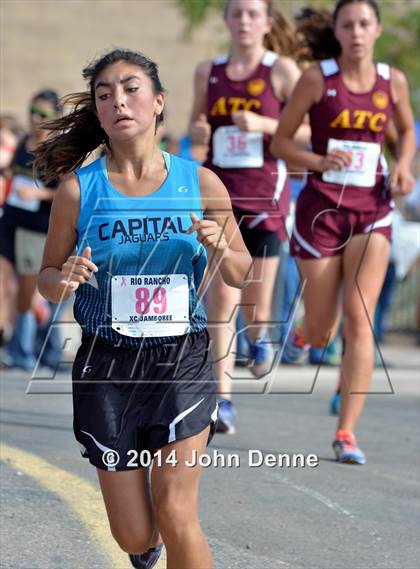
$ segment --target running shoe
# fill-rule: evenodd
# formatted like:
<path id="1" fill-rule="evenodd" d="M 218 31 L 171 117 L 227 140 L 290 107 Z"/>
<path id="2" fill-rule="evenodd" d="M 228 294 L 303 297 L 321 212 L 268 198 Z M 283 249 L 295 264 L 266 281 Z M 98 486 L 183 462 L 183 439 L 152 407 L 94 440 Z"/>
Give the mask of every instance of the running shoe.
<path id="1" fill-rule="evenodd" d="M 297 325 L 294 329 L 292 329 L 286 341 L 282 357 L 282 363 L 289 364 L 301 363 L 308 353 L 310 348 L 309 344 L 306 344 L 303 334 L 301 325 Z"/>
<path id="2" fill-rule="evenodd" d="M 332 446 L 336 456 L 337 461 L 344 463 L 350 463 L 363 465 L 366 461 L 364 454 L 358 446 L 354 434 L 344 430 L 338 430 Z"/>
<path id="3" fill-rule="evenodd" d="M 338 416 L 340 411 L 341 400 L 341 396 L 340 391 L 336 391 L 336 392 L 332 397 L 330 401 L 330 414 L 333 415 Z"/>
<path id="4" fill-rule="evenodd" d="M 136 569 L 151 569 L 155 566 L 159 559 L 161 555 L 163 548 L 163 544 L 161 544 L 156 547 L 148 549 L 147 553 L 139 554 L 129 554 L 129 558 L 133 567 Z"/>
<path id="5" fill-rule="evenodd" d="M 251 343 L 249 347 L 249 358 L 250 364 L 249 368 L 255 377 L 259 378 L 269 373 L 272 368 L 273 362 L 273 355 L 274 355 L 272 347 L 267 338 L 263 338 Z"/>
<path id="6" fill-rule="evenodd" d="M 216 432 L 224 434 L 234 434 L 236 430 L 234 425 L 236 418 L 236 412 L 235 408 L 230 400 L 224 399 L 220 399 L 218 402 L 218 418 L 216 428 Z"/>
<path id="7" fill-rule="evenodd" d="M 309 352 L 309 363 L 312 365 L 335 366 L 339 366 L 341 358 L 337 355 L 335 345 L 335 341 L 331 342 L 325 350 L 325 347 L 321 348 L 315 348 L 311 346 Z"/>

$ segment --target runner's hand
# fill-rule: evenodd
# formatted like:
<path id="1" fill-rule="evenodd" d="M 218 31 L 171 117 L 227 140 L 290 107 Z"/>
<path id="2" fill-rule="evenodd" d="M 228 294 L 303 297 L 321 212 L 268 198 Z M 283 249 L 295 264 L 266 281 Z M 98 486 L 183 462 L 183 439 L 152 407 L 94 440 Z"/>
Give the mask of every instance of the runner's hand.
<path id="1" fill-rule="evenodd" d="M 237 111 L 232 114 L 232 119 L 234 123 L 241 131 L 246 132 L 263 132 L 263 126 L 262 121 L 263 117 L 262 116 L 250 111 Z"/>
<path id="2" fill-rule="evenodd" d="M 210 140 L 211 132 L 211 128 L 209 123 L 205 114 L 200 114 L 199 119 L 192 123 L 190 129 L 190 133 L 191 139 L 194 144 L 208 144 Z"/>
<path id="3" fill-rule="evenodd" d="M 351 152 L 347 152 L 336 149 L 331 151 L 331 152 L 324 156 L 320 156 L 320 159 L 318 171 L 323 172 L 330 170 L 340 170 L 350 166 L 352 161 L 352 156 Z"/>
<path id="4" fill-rule="evenodd" d="M 16 191 L 19 198 L 24 201 L 31 201 L 36 199 L 37 197 L 37 190 L 30 186 L 22 185 L 20 185 L 16 187 Z"/>
<path id="5" fill-rule="evenodd" d="M 389 184 L 391 191 L 392 195 L 406 195 L 412 192 L 415 185 L 415 179 L 410 170 L 409 166 L 403 163 L 396 162 L 391 172 L 389 180 Z"/>
<path id="6" fill-rule="evenodd" d="M 198 241 L 203 244 L 206 249 L 213 253 L 216 252 L 221 253 L 228 249 L 228 245 L 224 235 L 223 228 L 215 221 L 208 219 L 200 220 L 197 215 L 191 213 L 190 217 L 193 224 L 186 233 L 190 234 L 196 231 Z"/>
<path id="7" fill-rule="evenodd" d="M 81 256 L 70 256 L 62 266 L 61 273 L 62 278 L 60 284 L 73 292 L 82 284 L 86 283 L 91 277 L 93 272 L 98 272 L 98 267 L 90 260 L 91 256 L 91 247 L 86 247 Z"/>

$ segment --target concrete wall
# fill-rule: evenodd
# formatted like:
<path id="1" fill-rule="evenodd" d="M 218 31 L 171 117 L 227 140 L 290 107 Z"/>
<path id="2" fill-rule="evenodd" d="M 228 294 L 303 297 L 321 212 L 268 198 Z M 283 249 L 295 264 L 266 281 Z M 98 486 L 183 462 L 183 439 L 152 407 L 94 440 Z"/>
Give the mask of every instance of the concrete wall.
<path id="1" fill-rule="evenodd" d="M 216 56 L 228 41 L 221 16 L 217 12 L 194 35 L 193 41 L 187 42 L 183 40 L 184 20 L 175 0 L 0 0 L 0 78 L 1 82 L 0 103 L 1 113 L 14 113 L 25 123 L 28 100 L 33 93 L 41 88 L 50 87 L 57 89 L 61 95 L 85 89 L 80 70 L 91 60 L 108 48 L 119 46 L 141 51 L 158 62 L 162 81 L 168 92 L 166 129 L 173 134 L 180 135 L 185 131 L 192 100 L 192 76 L 196 62 Z"/>

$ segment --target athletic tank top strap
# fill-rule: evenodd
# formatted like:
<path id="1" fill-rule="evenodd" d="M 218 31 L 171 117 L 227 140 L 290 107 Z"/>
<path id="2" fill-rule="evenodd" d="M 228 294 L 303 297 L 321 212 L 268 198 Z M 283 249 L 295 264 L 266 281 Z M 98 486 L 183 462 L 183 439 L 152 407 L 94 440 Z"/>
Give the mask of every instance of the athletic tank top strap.
<path id="1" fill-rule="evenodd" d="M 227 63 L 229 59 L 229 54 L 224 54 L 220 56 L 219 56 L 213 60 L 213 64 L 214 66 L 223 65 L 227 64 Z"/>
<path id="2" fill-rule="evenodd" d="M 268 50 L 264 54 L 262 59 L 259 65 L 263 65 L 267 67 L 272 67 L 279 57 L 279 55 L 275 52 Z M 224 54 L 219 56 L 213 60 L 213 65 L 226 65 L 229 60 L 229 54 Z"/>
<path id="3" fill-rule="evenodd" d="M 379 62 L 376 65 L 377 71 L 377 75 L 379 76 L 386 81 L 390 81 L 391 77 L 391 68 L 388 64 Z"/>
<path id="4" fill-rule="evenodd" d="M 264 66 L 269 67 L 273 67 L 273 66 L 277 60 L 278 60 L 279 56 L 276 52 L 271 51 L 267 50 L 269 51 L 266 51 L 262 59 L 261 64 Z"/>
<path id="5" fill-rule="evenodd" d="M 80 190 L 80 210 L 78 223 L 78 227 L 80 228 L 86 225 L 92 213 L 96 208 L 96 201 L 101 198 L 97 194 L 107 190 L 102 187 L 103 183 L 99 175 L 99 174 L 103 174 L 103 167 L 104 169 L 102 158 L 96 160 L 87 166 L 74 170 L 79 182 Z M 98 184 L 101 186 L 98 193 Z"/>
<path id="6" fill-rule="evenodd" d="M 324 77 L 329 77 L 336 74 L 340 72 L 339 65 L 335 59 L 327 59 L 319 62 L 322 73 Z M 390 65 L 382 62 L 377 62 L 376 67 L 377 75 L 387 81 L 389 81 L 391 77 L 391 69 Z"/>
<path id="7" fill-rule="evenodd" d="M 272 68 L 276 61 L 278 60 L 279 56 L 277 53 L 269 50 L 266 50 L 259 64 L 255 70 L 252 74 L 253 75 L 258 72 L 261 66 L 265 67 Z M 212 61 L 212 67 L 225 66 L 229 63 L 229 54 L 224 54 L 219 56 Z M 209 82 L 212 83 L 212 81 Z"/>
<path id="8" fill-rule="evenodd" d="M 319 63 L 322 73 L 324 77 L 328 77 L 334 75 L 340 71 L 337 61 L 334 59 L 326 59 L 328 60 L 323 60 Z"/>

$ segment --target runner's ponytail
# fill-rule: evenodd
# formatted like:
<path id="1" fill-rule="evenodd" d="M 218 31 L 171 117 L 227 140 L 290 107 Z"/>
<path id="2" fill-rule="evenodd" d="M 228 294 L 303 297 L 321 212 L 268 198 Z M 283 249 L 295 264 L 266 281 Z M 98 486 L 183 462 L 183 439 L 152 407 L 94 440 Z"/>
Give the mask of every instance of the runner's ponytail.
<path id="1" fill-rule="evenodd" d="M 301 40 L 296 34 L 296 30 L 293 26 L 280 11 L 274 8 L 271 0 L 267 1 L 267 15 L 271 18 L 273 23 L 271 31 L 264 37 L 264 47 L 281 55 L 288 56 L 297 61 L 301 59 L 304 52 L 304 46 Z"/>
<path id="2" fill-rule="evenodd" d="M 109 146 L 109 140 L 97 117 L 95 103 L 95 81 L 99 74 L 107 67 L 119 61 L 123 61 L 138 66 L 150 79 L 155 94 L 163 93 L 164 89 L 159 78 L 157 65 L 141 53 L 123 49 L 116 49 L 106 53 L 83 70 L 83 78 L 88 81 L 89 91 L 71 94 L 64 98 L 62 103 L 72 107 L 71 112 L 57 119 L 45 122 L 44 128 L 51 132 L 45 141 L 38 146 L 35 152 L 34 169 L 35 173 L 42 173 L 42 179 L 46 181 L 56 179 L 72 171 L 82 165 L 91 153 L 103 145 Z M 156 117 L 156 128 L 163 120 L 163 112 Z"/>
<path id="3" fill-rule="evenodd" d="M 45 127 L 51 132 L 46 140 L 38 146 L 35 152 L 34 171 L 42 174 L 42 178 L 47 181 L 58 178 L 72 171 L 83 164 L 89 154 L 103 144 L 108 142 L 108 138 L 101 126 L 95 112 L 90 93 L 86 92 L 70 94 L 62 100 L 63 106 L 71 105 L 74 109 L 64 116 L 54 120 L 46 122 Z"/>
<path id="4" fill-rule="evenodd" d="M 337 57 L 341 52 L 341 47 L 334 34 L 333 21 L 333 16 L 327 9 L 317 9 L 310 7 L 304 7 L 295 17 L 297 34 L 300 39 L 302 47 L 301 53 L 302 55 L 302 61 L 310 62 Z"/>

